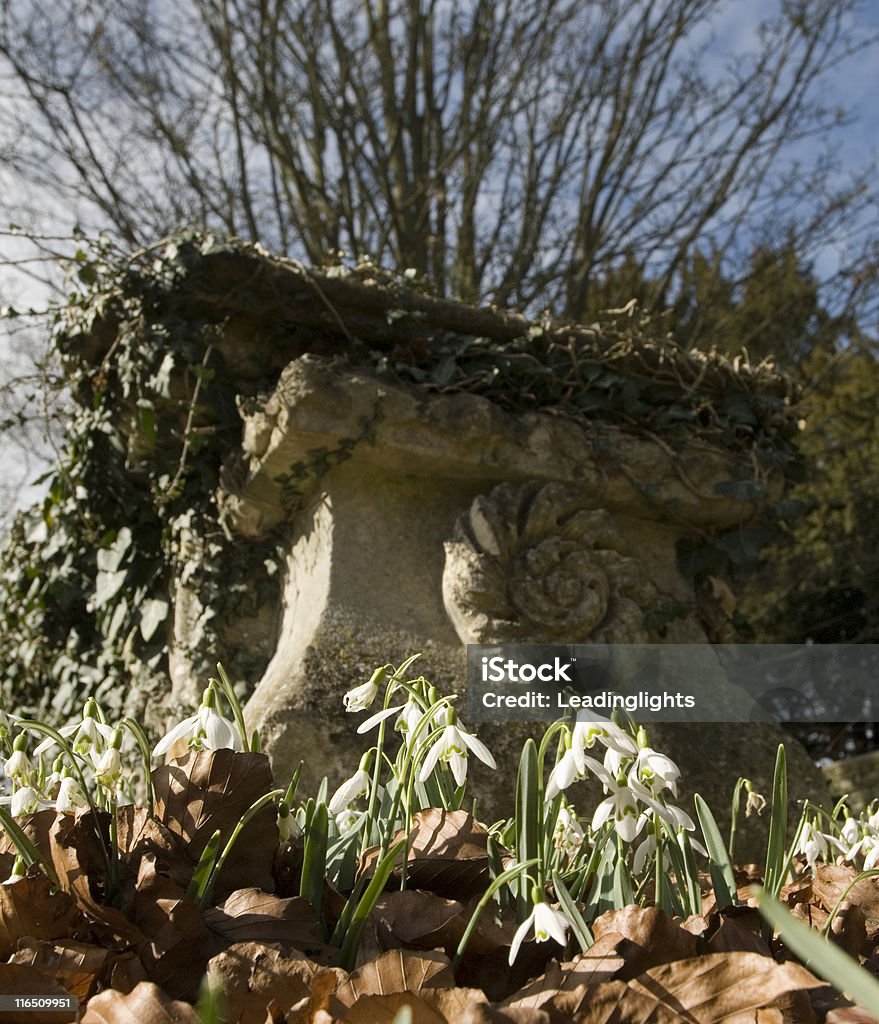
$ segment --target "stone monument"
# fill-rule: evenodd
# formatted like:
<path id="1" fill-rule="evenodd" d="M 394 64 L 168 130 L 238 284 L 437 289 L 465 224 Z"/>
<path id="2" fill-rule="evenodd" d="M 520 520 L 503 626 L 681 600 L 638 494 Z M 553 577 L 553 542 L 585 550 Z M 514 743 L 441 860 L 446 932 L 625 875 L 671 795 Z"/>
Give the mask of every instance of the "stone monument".
<path id="1" fill-rule="evenodd" d="M 328 774 L 331 783 L 352 770 L 363 741 L 342 708 L 342 695 L 379 665 L 421 652 L 420 670 L 441 687 L 462 690 L 467 642 L 698 643 L 732 639 L 733 596 L 720 573 L 690 555 L 704 545 L 732 551 L 785 489 L 774 454 L 795 432 L 788 382 L 767 367 L 752 369 L 652 337 L 632 305 L 594 326 L 537 323 L 512 313 L 435 298 L 373 268 L 317 272 L 244 246 L 200 253 L 164 299 L 181 319 L 211 326 L 211 345 L 239 398 L 241 442 L 224 453 L 216 502 L 225 529 L 244 546 L 273 538 L 282 551 L 278 603 L 224 624 L 225 642 L 259 654 L 266 666 L 246 706 L 281 779 L 303 758 L 308 783 Z M 699 728 L 666 726 L 655 729 L 655 745 L 679 758 L 685 779 L 707 795 L 722 816 L 738 773 L 767 790 L 779 729 L 712 725 L 709 740 Z M 206 614 L 198 588 L 178 577 L 171 595 L 167 660 L 176 698 L 196 700 L 205 681 L 193 666 L 194 626 Z M 820 796 L 821 774 L 792 743 L 794 790 Z M 502 771 L 493 783 L 477 778 L 494 812 L 512 791 L 511 762 L 501 751 Z M 106 353 L 113 334 L 106 326 L 80 349 Z M 255 379 L 272 380 L 271 389 L 255 393 Z"/>

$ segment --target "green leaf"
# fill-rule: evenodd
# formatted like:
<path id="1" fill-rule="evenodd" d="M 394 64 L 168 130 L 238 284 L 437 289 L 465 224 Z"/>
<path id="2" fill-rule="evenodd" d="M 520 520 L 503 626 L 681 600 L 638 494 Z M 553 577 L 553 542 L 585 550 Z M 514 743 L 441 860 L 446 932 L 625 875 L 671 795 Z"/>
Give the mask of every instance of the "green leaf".
<path id="1" fill-rule="evenodd" d="M 209 883 L 219 854 L 219 847 L 221 836 L 221 831 L 216 829 L 203 850 L 192 876 L 186 893 L 186 897 L 196 902 L 201 901 Z"/>
<path id="2" fill-rule="evenodd" d="M 376 865 L 373 877 L 357 903 L 345 932 L 341 950 L 342 967 L 349 971 L 354 969 L 361 936 L 367 921 L 391 874 L 395 860 L 406 844 L 405 838 L 394 844 Z"/>
<path id="3" fill-rule="evenodd" d="M 766 890 L 773 896 L 777 895 L 784 883 L 783 872 L 786 851 L 785 847 L 787 831 L 788 803 L 786 752 L 783 744 L 779 744 L 774 771 L 768 845 L 764 876 Z"/>
<path id="4" fill-rule="evenodd" d="M 316 913 L 320 918 L 326 869 L 328 838 L 328 811 L 325 803 L 321 802 L 311 808 L 311 813 L 307 815 L 304 833 L 304 843 L 303 860 L 300 881 L 300 894 L 310 902 Z"/>
<path id="5" fill-rule="evenodd" d="M 516 803 L 517 853 L 520 864 L 540 857 L 540 829 L 539 820 L 540 804 L 538 750 L 534 740 L 529 738 L 523 746 L 517 778 Z M 519 886 L 519 894 L 517 903 L 519 923 L 525 919 L 531 911 L 531 902 L 529 888 L 527 882 L 522 882 Z"/>
<path id="6" fill-rule="evenodd" d="M 766 891 L 757 889 L 760 913 L 780 935 L 784 942 L 803 962 L 810 970 L 830 983 L 874 1016 L 879 1016 L 879 981 L 839 947 L 822 937 L 806 924 L 795 917 Z"/>
<path id="7" fill-rule="evenodd" d="M 585 953 L 590 948 L 594 941 L 593 935 L 569 891 L 559 874 L 554 872 L 552 876 L 553 884 L 560 904 L 571 925 L 572 931 L 581 949 Z"/>
<path id="8" fill-rule="evenodd" d="M 708 805 L 700 795 L 696 794 L 694 798 L 697 815 L 702 830 L 710 860 L 710 871 L 718 909 L 736 905 L 738 901 L 734 871 L 715 819 Z"/>

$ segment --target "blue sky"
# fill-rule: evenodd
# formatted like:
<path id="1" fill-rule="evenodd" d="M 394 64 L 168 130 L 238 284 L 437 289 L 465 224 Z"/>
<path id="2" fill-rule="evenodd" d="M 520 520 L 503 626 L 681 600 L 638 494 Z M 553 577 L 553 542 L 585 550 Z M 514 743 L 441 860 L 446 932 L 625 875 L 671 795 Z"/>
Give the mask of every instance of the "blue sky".
<path id="1" fill-rule="evenodd" d="M 799 145 L 805 162 L 825 142 L 830 141 L 844 176 L 846 168 L 861 169 L 879 160 L 879 80 L 879 50 L 874 47 L 848 58 L 846 66 L 827 79 L 821 99 L 828 105 L 843 107 L 849 112 L 851 124 L 835 131 L 829 140 L 812 139 Z M 756 47 L 756 30 L 768 7 L 764 0 L 730 0 L 724 12 L 712 24 L 712 38 L 704 37 L 704 66 L 707 71 L 714 65 L 720 73 L 730 53 L 740 53 Z M 27 277 L 0 270 L 0 304 L 13 303 L 20 308 L 40 304 L 45 294 Z M 44 464 L 39 457 L 31 468 L 24 465 L 19 453 L 8 447 L 0 452 L 0 470 L 7 481 L 16 477 L 30 479 L 39 474 Z M 873 0 L 862 5 L 858 19 L 851 27 L 865 39 L 879 32 L 879 2 Z M 838 264 L 839 254 L 834 248 L 826 248 L 817 254 L 815 269 L 821 277 L 830 275 Z M 0 235 L 0 256 L 17 257 L 28 254 L 28 249 L 18 241 Z M 73 225 L 60 215 L 50 215 L 43 227 L 65 236 Z M 0 150 L 0 190 L 21 187 L 3 179 Z M 8 370 L 12 362 L 8 349 L 2 355 L 3 366 Z M 26 489 L 20 500 L 31 500 L 39 490 Z M 860 226 L 863 231 L 875 231 L 875 225 L 865 219 Z M 0 78 L 0 104 L 4 103 Z"/>

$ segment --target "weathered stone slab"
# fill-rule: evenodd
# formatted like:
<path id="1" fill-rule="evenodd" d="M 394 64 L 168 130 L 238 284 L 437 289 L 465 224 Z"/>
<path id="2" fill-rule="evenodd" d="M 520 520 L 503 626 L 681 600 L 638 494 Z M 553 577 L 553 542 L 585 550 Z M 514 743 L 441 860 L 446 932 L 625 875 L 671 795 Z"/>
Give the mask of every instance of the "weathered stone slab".
<path id="1" fill-rule="evenodd" d="M 342 694 L 368 677 L 375 666 L 422 650 L 421 672 L 443 689 L 462 690 L 465 671 L 464 643 L 473 642 L 707 642 L 692 585 L 678 570 L 675 544 L 692 533 L 747 523 L 760 515 L 762 503 L 734 500 L 715 491 L 715 483 L 730 478 L 732 455 L 697 441 L 677 452 L 654 436 L 639 436 L 612 425 L 577 421 L 545 411 L 513 416 L 480 396 L 429 394 L 308 355 L 291 362 L 263 409 L 246 417 L 242 459 L 230 469 L 221 499 L 230 526 L 247 538 L 282 530 L 288 550 L 275 653 L 248 706 L 249 721 L 259 728 L 281 778 L 304 757 L 307 782 L 328 774 L 333 781 L 352 770 L 365 743 L 341 708 Z M 750 773 L 760 782 L 770 773 L 780 729 L 710 726 L 710 759 L 704 749 L 705 730 L 662 731 L 674 756 L 723 817 L 736 776 Z M 484 808 L 499 813 L 508 795 L 522 731 L 505 729 L 490 738 L 503 750 L 500 774 L 480 785 Z M 811 796 L 821 787 L 804 753 L 796 768 Z M 781 477 L 770 479 L 770 493 L 781 489 Z"/>

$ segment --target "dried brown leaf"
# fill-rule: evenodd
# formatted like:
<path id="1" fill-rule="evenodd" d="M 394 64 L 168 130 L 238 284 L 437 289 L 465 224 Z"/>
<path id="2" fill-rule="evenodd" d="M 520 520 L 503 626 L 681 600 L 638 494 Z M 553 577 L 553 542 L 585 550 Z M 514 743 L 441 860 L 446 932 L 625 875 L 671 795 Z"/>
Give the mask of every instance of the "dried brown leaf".
<path id="1" fill-rule="evenodd" d="M 188 885 L 195 863 L 191 854 L 179 837 L 154 817 L 149 815 L 146 808 L 127 805 L 117 810 L 117 839 L 121 863 L 131 865 L 136 875 L 140 858 L 147 853 L 153 854 L 158 865 L 179 885 L 184 888 Z"/>
<path id="2" fill-rule="evenodd" d="M 757 1019 L 757 1011 L 768 1007 L 789 994 L 825 984 L 803 967 L 792 963 L 778 964 L 770 958 L 751 953 L 732 952 L 677 961 L 652 968 L 630 982 L 612 981 L 583 987 L 554 997 L 546 1009 L 563 1015 L 562 1020 L 574 1019 L 579 1024 L 604 1024 L 612 1020 L 616 1024 L 664 1024 L 685 1019 L 693 1024 L 740 1024 Z"/>
<path id="3" fill-rule="evenodd" d="M 195 863 L 215 831 L 221 830 L 221 840 L 224 845 L 241 817 L 255 801 L 273 788 L 273 779 L 267 755 L 221 749 L 214 751 L 191 752 L 186 757 L 153 770 L 156 817 L 167 829 L 181 838 Z M 268 892 L 273 889 L 272 865 L 278 845 L 278 835 L 274 810 L 267 805 L 249 822 L 240 835 L 218 879 L 215 895 L 218 899 L 238 889 L 256 886 Z"/>
<path id="4" fill-rule="evenodd" d="M 65 990 L 59 982 L 48 977 L 32 966 L 21 964 L 8 964 L 0 964 L 0 993 L 6 996 L 25 996 L 29 995 L 56 996 L 67 996 Z M 32 1010 L 10 1010 L 2 1013 L 3 1024 L 35 1024 L 36 1020 L 50 1024 L 67 1024 L 77 1019 L 76 1010 L 50 1011 L 40 1010 L 38 1015 Z"/>
<path id="5" fill-rule="evenodd" d="M 345 973 L 339 969 L 327 969 L 300 955 L 286 955 L 277 949 L 252 942 L 234 944 L 210 960 L 207 970 L 209 976 L 220 983 L 225 994 L 228 1018 L 242 1024 L 264 1024 L 267 1009 L 273 1004 L 283 1011 L 311 997 L 319 976 L 328 974 L 334 988 L 345 979 Z"/>
<path id="6" fill-rule="evenodd" d="M 156 985 L 150 982 L 141 982 L 128 995 L 112 990 L 107 990 L 92 998 L 89 1003 L 80 1024 L 199 1024 L 199 1017 L 195 1009 L 188 1003 L 171 999 Z"/>
<path id="7" fill-rule="evenodd" d="M 412 1024 L 447 1024 L 447 1018 L 421 998 L 420 994 L 412 992 L 396 992 L 382 995 L 375 994 L 363 996 L 357 999 L 354 1005 L 344 1011 L 344 1016 L 337 1018 L 345 1024 L 394 1024 L 397 1014 L 405 1007 L 410 1008 Z"/>
<path id="8" fill-rule="evenodd" d="M 469 1007 L 461 1014 L 453 1019 L 452 1024 L 550 1024 L 551 1020 L 550 1015 L 542 1010 L 525 1007 L 511 1007 L 500 1009 L 487 1002 Z"/>
<path id="9" fill-rule="evenodd" d="M 483 893 L 490 880 L 487 852 L 487 832 L 472 816 L 463 811 L 450 811 L 432 808 L 418 812 L 414 817 L 409 836 L 409 851 L 407 867 L 407 883 L 410 888 L 424 890 L 453 899 L 464 900 Z M 363 870 L 369 872 L 375 864 L 376 852 L 371 850 L 366 856 Z M 401 830 L 394 836 L 394 843 L 404 836 Z"/>
<path id="10" fill-rule="evenodd" d="M 847 865 L 818 865 L 811 881 L 811 902 L 815 903 L 828 913 L 832 911 L 858 874 L 855 868 Z M 863 915 L 868 943 L 875 945 L 879 940 L 879 881 L 875 876 L 859 880 L 851 889 L 845 897 L 849 904 L 859 907 Z"/>
<path id="11" fill-rule="evenodd" d="M 626 966 L 626 961 L 616 953 L 616 945 L 624 939 L 617 933 L 606 933 L 585 953 L 561 965 L 555 960 L 551 961 L 543 975 L 517 991 L 504 1002 L 504 1007 L 540 1008 L 560 992 L 567 991 L 589 984 L 594 984 L 611 979 Z"/>
<path id="12" fill-rule="evenodd" d="M 477 901 L 476 897 L 465 904 L 418 890 L 395 890 L 384 893 L 377 903 L 370 922 L 376 929 L 381 951 L 401 946 L 417 949 L 443 949 L 449 956 L 453 956 L 470 921 Z M 481 957 L 501 947 L 509 947 L 516 929 L 516 922 L 511 916 L 508 922 L 497 923 L 491 914 L 482 914 L 467 946 L 466 958 Z"/>
<path id="13" fill-rule="evenodd" d="M 209 929 L 222 939 L 223 945 L 252 942 L 277 944 L 284 951 L 295 949 L 306 955 L 315 954 L 323 959 L 330 955 L 330 947 L 326 946 L 321 926 L 310 903 L 302 897 L 280 898 L 252 887 L 234 892 L 218 907 L 206 910 L 202 918 Z"/>
<path id="14" fill-rule="evenodd" d="M 55 891 L 48 879 L 39 869 L 31 869 L 23 878 L 11 884 L 0 884 L 0 958 L 5 959 L 15 950 L 19 939 L 30 935 L 36 939 L 54 939 L 72 936 L 77 926 L 83 919 L 72 897 L 68 893 Z"/>
<path id="15" fill-rule="evenodd" d="M 360 997 L 414 991 L 430 987 L 455 987 L 455 981 L 448 958 L 439 953 L 424 952 L 416 953 L 404 950 L 392 950 L 383 954 L 377 959 L 364 964 L 351 973 L 347 981 L 337 989 L 335 996 L 341 1004 L 351 1007 Z"/>
<path id="16" fill-rule="evenodd" d="M 100 828 L 109 844 L 108 815 L 101 814 L 98 819 L 89 811 L 76 814 L 58 814 L 49 831 L 49 849 L 52 863 L 62 887 L 73 895 L 85 909 L 100 904 L 106 881 L 106 863 L 96 828 Z"/>
<path id="17" fill-rule="evenodd" d="M 112 955 L 111 951 L 102 947 L 69 939 L 54 942 L 23 939 L 18 949 L 10 958 L 10 962 L 31 965 L 45 975 L 60 982 L 66 991 L 83 1002 L 95 991 Z"/>
<path id="18" fill-rule="evenodd" d="M 151 979 L 175 998 L 194 998 L 208 959 L 208 932 L 198 908 L 171 879 L 156 872 L 154 855 L 148 854 L 141 859 L 137 885 L 129 910 L 132 920 L 144 937 L 135 948 Z"/>
<path id="19" fill-rule="evenodd" d="M 841 1007 L 830 1010 L 827 1014 L 825 1020 L 825 1024 L 879 1024 L 879 1020 L 867 1011 L 855 1006 L 850 1007 Z"/>
<path id="20" fill-rule="evenodd" d="M 772 955 L 762 933 L 760 912 L 754 907 L 728 907 L 722 911 L 713 911 L 708 917 L 704 934 L 709 952 L 717 953 L 737 951 L 752 952 L 765 956 Z"/>
<path id="21" fill-rule="evenodd" d="M 336 1006 L 341 1007 L 333 995 L 338 984 L 338 972 L 330 971 L 324 971 L 315 975 L 311 985 L 310 994 L 286 1012 L 286 1024 L 334 1024 L 334 1017 L 328 1010 L 332 1001 Z"/>
<path id="22" fill-rule="evenodd" d="M 626 962 L 624 967 L 618 971 L 617 977 L 623 980 L 635 977 L 650 968 L 662 964 L 695 956 L 697 952 L 697 938 L 656 907 L 645 908 L 632 905 L 620 910 L 607 912 L 595 920 L 593 930 L 596 940 L 607 934 L 616 933 L 624 937 L 615 946 L 616 951 Z"/>

